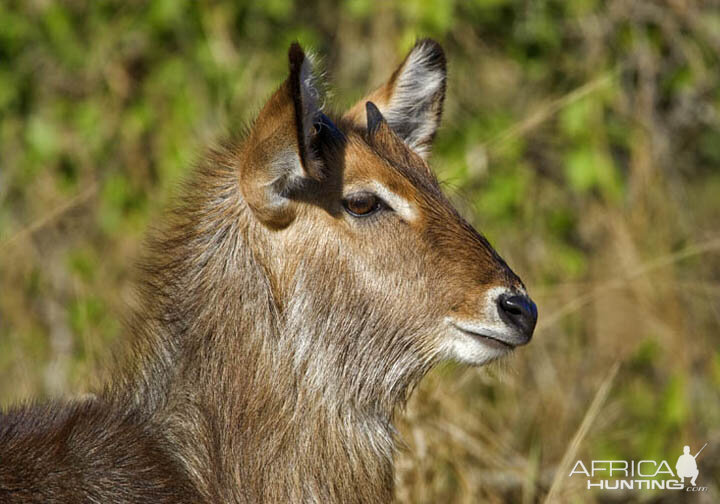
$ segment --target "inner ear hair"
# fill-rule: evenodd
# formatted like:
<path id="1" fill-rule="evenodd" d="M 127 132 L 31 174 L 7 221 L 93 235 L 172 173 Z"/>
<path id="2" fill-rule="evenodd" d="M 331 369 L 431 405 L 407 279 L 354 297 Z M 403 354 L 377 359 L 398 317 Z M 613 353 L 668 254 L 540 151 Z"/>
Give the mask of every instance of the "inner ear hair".
<path id="1" fill-rule="evenodd" d="M 376 105 L 392 129 L 411 149 L 424 158 L 429 156 L 431 145 L 441 119 L 446 88 L 446 80 L 447 72 L 445 55 L 440 45 L 431 39 L 424 39 L 418 41 L 387 82 L 358 102 L 345 114 L 344 118 L 362 127 L 366 125 L 365 103 L 371 101 Z"/>
<path id="2" fill-rule="evenodd" d="M 408 145 L 422 155 L 429 153 L 430 148 L 441 119 L 446 88 L 446 60 L 441 46 L 430 39 L 424 39 L 417 43 L 391 78 L 392 88 L 389 101 L 382 110 L 389 125 Z"/>
<path id="3" fill-rule="evenodd" d="M 317 166 L 318 162 L 310 146 L 313 138 L 316 133 L 315 125 L 320 119 L 321 112 L 319 107 L 320 95 L 318 79 L 313 71 L 311 59 L 304 53 L 299 43 L 295 42 L 290 47 L 288 54 L 290 75 L 289 80 L 291 95 L 293 101 L 297 142 L 300 159 L 306 174 L 312 178 L 320 177 L 320 171 Z"/>

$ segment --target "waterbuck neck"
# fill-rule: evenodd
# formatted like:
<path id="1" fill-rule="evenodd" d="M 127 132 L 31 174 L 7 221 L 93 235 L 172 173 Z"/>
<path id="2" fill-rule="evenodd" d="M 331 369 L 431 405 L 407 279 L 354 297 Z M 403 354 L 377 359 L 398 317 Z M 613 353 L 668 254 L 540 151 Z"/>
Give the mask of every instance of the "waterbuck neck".
<path id="1" fill-rule="evenodd" d="M 369 328 L 346 327 L 341 316 L 333 315 L 326 296 L 318 299 L 296 292 L 283 302 L 270 270 L 272 256 L 267 231 L 255 222 L 237 190 L 235 168 L 228 154 L 215 154 L 189 183 L 182 204 L 170 214 L 167 227 L 158 231 L 149 243 L 149 253 L 142 266 L 141 307 L 130 326 L 135 342 L 131 365 L 124 382 L 134 401 L 165 427 L 169 440 L 186 449 L 184 460 L 203 488 L 237 488 L 214 480 L 220 477 L 244 481 L 254 480 L 255 497 L 265 491 L 286 492 L 283 497 L 304 500 L 312 496 L 349 501 L 347 495 L 334 494 L 344 483 L 355 498 L 375 499 L 392 486 L 393 410 L 406 399 L 408 390 L 426 371 L 422 363 L 348 361 L 346 352 L 327 349 L 328 336 L 354 339 Z M 304 282 L 300 263 L 296 285 L 299 290 Z M 274 479 L 274 485 L 264 485 L 260 474 Z M 299 481 L 278 485 L 278 480 L 291 477 Z M 225 470 L 208 473 L 204 468 L 219 466 Z M 340 481 L 334 488 L 326 488 L 327 481 Z M 297 469 L 288 472 L 289 463 Z"/>

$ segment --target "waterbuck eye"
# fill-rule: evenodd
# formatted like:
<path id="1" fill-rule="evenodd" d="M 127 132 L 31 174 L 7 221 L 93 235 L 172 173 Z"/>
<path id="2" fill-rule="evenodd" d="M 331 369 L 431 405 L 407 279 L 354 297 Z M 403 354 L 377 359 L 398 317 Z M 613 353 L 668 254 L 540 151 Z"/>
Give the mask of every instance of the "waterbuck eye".
<path id="1" fill-rule="evenodd" d="M 383 207 L 383 203 L 381 199 L 374 194 L 369 192 L 362 192 L 349 195 L 342 202 L 343 206 L 349 214 L 355 217 L 365 217 L 373 214 Z"/>

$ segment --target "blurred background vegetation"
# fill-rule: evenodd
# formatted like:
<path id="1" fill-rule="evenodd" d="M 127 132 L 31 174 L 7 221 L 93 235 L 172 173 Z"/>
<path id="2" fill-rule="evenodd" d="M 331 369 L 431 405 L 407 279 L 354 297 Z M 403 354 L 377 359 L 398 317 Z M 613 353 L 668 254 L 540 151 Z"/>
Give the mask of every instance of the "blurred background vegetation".
<path id="1" fill-rule="evenodd" d="M 449 62 L 449 88 L 444 122 L 432 161 L 449 194 L 526 282 L 541 311 L 535 341 L 503 365 L 481 370 L 449 367 L 433 372 L 417 391 L 400 423 L 406 446 L 397 457 L 399 502 L 540 502 L 548 496 L 558 502 L 716 502 L 720 501 L 720 5 L 712 1 L 552 0 L 408 0 L 403 2 L 267 0 L 263 2 L 164 0 L 153 1 L 7 0 L 0 3 L 0 403 L 86 392 L 100 363 L 121 335 L 121 317 L 129 298 L 131 268 L 144 232 L 206 146 L 249 121 L 286 74 L 286 48 L 296 38 L 323 56 L 336 107 L 347 106 L 385 79 L 417 37 L 433 36 L 445 46 Z M 672 466 L 686 443 L 695 450 L 710 441 L 698 462 L 704 492 L 588 492 L 580 478 L 566 478 L 576 459 L 667 459 Z"/>

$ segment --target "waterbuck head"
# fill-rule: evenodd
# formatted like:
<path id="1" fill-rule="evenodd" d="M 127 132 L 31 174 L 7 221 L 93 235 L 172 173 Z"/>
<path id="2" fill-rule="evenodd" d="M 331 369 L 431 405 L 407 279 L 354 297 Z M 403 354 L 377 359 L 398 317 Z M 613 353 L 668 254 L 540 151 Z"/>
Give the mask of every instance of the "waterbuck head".
<path id="1" fill-rule="evenodd" d="M 325 397 L 339 395 L 355 404 L 380 408 L 397 404 L 432 365 L 447 358 L 478 366 L 498 358 L 530 340 L 538 314 L 521 281 L 485 239 L 462 218 L 443 194 L 427 160 L 442 112 L 446 83 L 446 62 L 441 46 L 430 40 L 419 41 L 387 82 L 341 116 L 320 111 L 320 93 L 315 85 L 311 63 L 296 43 L 289 50 L 290 75 L 261 111 L 238 154 L 240 189 L 250 216 L 248 245 L 264 271 L 277 319 L 280 348 L 292 358 L 296 370 Z"/>

